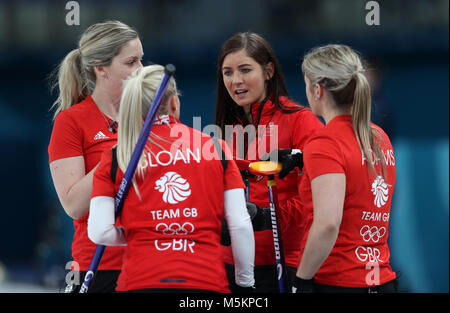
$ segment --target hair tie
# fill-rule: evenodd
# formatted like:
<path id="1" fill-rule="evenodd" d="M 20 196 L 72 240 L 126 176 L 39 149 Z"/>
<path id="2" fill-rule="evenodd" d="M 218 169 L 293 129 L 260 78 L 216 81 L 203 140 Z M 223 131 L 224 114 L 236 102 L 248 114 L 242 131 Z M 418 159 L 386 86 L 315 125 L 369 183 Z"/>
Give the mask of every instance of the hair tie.
<path id="1" fill-rule="evenodd" d="M 359 68 L 361 69 L 357 69 L 357 70 L 353 72 L 352 77 L 354 77 L 358 74 L 361 73 L 361 74 L 365 72 L 365 69 L 363 68 Z"/>

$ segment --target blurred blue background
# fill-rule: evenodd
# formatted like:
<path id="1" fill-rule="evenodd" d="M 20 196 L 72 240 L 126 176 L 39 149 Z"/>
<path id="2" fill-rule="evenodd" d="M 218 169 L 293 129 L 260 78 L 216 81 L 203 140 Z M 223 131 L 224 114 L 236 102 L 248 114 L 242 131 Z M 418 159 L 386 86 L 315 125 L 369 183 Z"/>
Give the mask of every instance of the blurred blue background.
<path id="1" fill-rule="evenodd" d="M 49 172 L 47 148 L 52 128 L 52 113 L 49 109 L 56 96 L 49 91 L 48 75 L 68 52 L 76 46 L 80 35 L 91 24 L 110 19 L 118 19 L 134 27 L 139 31 L 145 52 L 144 63 L 174 63 L 177 68 L 176 79 L 182 94 L 181 121 L 192 126 L 192 116 L 202 116 L 202 127 L 214 123 L 216 67 L 218 53 L 223 42 L 235 32 L 248 30 L 260 33 L 271 43 L 281 63 L 291 97 L 306 105 L 303 78 L 300 71 L 302 56 L 312 47 L 329 43 L 348 44 L 363 54 L 372 69 L 369 73 L 373 89 L 373 121 L 384 128 L 393 142 L 397 172 L 390 224 L 391 264 L 400 276 L 400 291 L 405 292 L 449 292 L 449 111 L 449 45 L 449 0 L 380 1 L 380 25 L 368 26 L 365 21 L 367 0 L 320 0 L 316 1 L 288 0 L 238 0 L 80 1 L 80 25 L 66 25 L 66 1 L 47 0 L 25 1 L 0 1 L 0 126 L 2 211 L 0 222 L 0 291 L 9 291 L 6 282 L 25 282 L 57 290 L 64 285 L 65 265 L 71 258 L 72 221 L 64 212 L 58 201 Z"/>

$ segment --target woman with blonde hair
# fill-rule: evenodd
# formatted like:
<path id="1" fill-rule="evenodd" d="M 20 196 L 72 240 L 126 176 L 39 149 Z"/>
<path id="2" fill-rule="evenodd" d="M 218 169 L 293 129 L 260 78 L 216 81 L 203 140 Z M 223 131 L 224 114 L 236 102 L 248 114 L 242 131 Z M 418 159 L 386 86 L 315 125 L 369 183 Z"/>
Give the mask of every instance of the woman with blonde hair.
<path id="1" fill-rule="evenodd" d="M 95 244 L 90 241 L 87 235 L 87 222 L 92 185 L 93 174 L 100 160 L 101 152 L 117 143 L 117 121 L 123 81 L 137 68 L 142 67 L 143 50 L 137 31 L 118 21 L 108 21 L 95 24 L 86 29 L 79 41 L 78 46 L 67 55 L 54 73 L 57 79 L 54 85 L 60 92 L 53 106 L 55 110 L 53 129 L 48 149 L 51 175 L 61 204 L 65 211 L 73 220 L 75 230 L 72 246 L 72 254 L 74 261 L 72 268 L 81 283 L 83 280 L 95 250 Z M 121 265 L 123 248 L 119 247 L 106 250 L 97 274 L 88 292 L 110 292 L 114 290 Z M 68 284 L 65 292 L 77 292 L 81 285 Z"/>
<path id="2" fill-rule="evenodd" d="M 254 241 L 251 222 L 246 208 L 243 185 L 239 171 L 225 143 L 221 140 L 214 141 L 210 137 L 179 122 L 180 103 L 174 79 L 170 79 L 168 87 L 133 179 L 134 188 L 130 188 L 120 215 L 121 226 L 115 225 L 114 198 L 118 190 L 164 71 L 161 65 L 151 65 L 135 71 L 125 83 L 119 113 L 118 143 L 116 148 L 104 152 L 94 178 L 88 228 L 89 237 L 96 243 L 110 246 L 127 245 L 122 271 L 118 280 L 117 291 L 140 292 L 229 292 L 220 247 L 221 220 L 225 217 L 228 223 L 236 266 L 235 278 L 240 287 L 250 291 L 253 285 Z M 212 184 L 209 177 L 214 177 L 216 182 Z M 223 152 L 227 160 L 221 158 Z"/>
<path id="3" fill-rule="evenodd" d="M 389 138 L 382 129 L 370 122 L 371 110 L 371 93 L 369 84 L 364 74 L 364 68 L 358 54 L 346 45 L 327 45 L 314 49 L 305 56 L 302 65 L 308 101 L 314 114 L 322 116 L 326 123 L 325 127 L 314 134 L 305 146 L 303 153 L 303 165 L 304 179 L 298 189 L 305 207 L 309 212 L 307 223 L 307 234 L 302 245 L 302 257 L 297 271 L 293 292 L 345 292 L 350 293 L 397 292 L 396 274 L 392 269 L 389 262 L 390 252 L 387 243 L 390 211 L 396 175 L 394 152 Z"/>

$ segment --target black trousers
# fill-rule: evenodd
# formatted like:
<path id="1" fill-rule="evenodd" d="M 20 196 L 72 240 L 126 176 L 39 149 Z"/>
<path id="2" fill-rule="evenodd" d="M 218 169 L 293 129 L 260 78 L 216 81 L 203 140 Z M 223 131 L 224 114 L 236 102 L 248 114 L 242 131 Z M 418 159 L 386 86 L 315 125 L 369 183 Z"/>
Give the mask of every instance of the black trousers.
<path id="1" fill-rule="evenodd" d="M 177 289 L 157 288 L 149 288 L 147 289 L 140 289 L 125 291 L 122 293 L 218 293 L 213 291 L 200 289 Z"/>
<path id="2" fill-rule="evenodd" d="M 89 286 L 87 293 L 111 293 L 115 292 L 116 285 L 117 279 L 121 271 L 119 270 L 101 270 L 97 271 L 94 277 Z M 81 271 L 77 273 L 79 273 L 80 277 L 80 284 L 76 285 L 67 285 L 66 288 L 65 293 L 79 293 L 82 284 L 86 275 L 87 271 Z M 77 275 L 76 271 L 73 275 Z"/>
<path id="3" fill-rule="evenodd" d="M 398 280 L 394 278 L 394 280 L 378 286 L 363 288 L 354 288 L 346 287 L 332 286 L 320 284 L 314 284 L 314 288 L 315 292 L 320 293 L 398 293 Z"/>
<path id="4" fill-rule="evenodd" d="M 277 270 L 276 265 L 257 265 L 254 267 L 255 285 L 255 293 L 280 293 L 279 286 L 277 278 Z M 230 290 L 232 293 L 236 293 L 235 273 L 235 269 L 234 265 L 229 264 L 225 263 L 225 268 L 227 275 Z M 288 290 L 290 290 L 292 286 L 292 283 L 295 277 L 297 269 L 294 267 L 286 266 L 287 273 L 288 279 Z"/>

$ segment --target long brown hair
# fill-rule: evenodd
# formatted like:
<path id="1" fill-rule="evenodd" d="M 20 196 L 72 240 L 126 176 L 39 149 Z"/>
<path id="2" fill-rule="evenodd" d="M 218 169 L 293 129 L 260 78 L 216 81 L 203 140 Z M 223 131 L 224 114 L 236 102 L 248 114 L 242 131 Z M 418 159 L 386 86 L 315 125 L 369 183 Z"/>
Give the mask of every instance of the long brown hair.
<path id="1" fill-rule="evenodd" d="M 217 68 L 217 88 L 216 117 L 216 124 L 224 131 L 225 125 L 240 124 L 247 125 L 249 122 L 242 107 L 238 106 L 231 97 L 224 85 L 222 70 L 222 66 L 225 58 L 228 54 L 242 50 L 245 50 L 248 56 L 252 58 L 264 68 L 271 61 L 274 66 L 274 73 L 271 79 L 268 81 L 266 94 L 279 110 L 285 113 L 291 113 L 300 110 L 301 106 L 294 106 L 286 107 L 280 101 L 280 97 L 289 97 L 280 65 L 273 50 L 269 44 L 264 38 L 257 34 L 252 32 L 242 32 L 234 35 L 224 43 L 219 54 Z"/>

